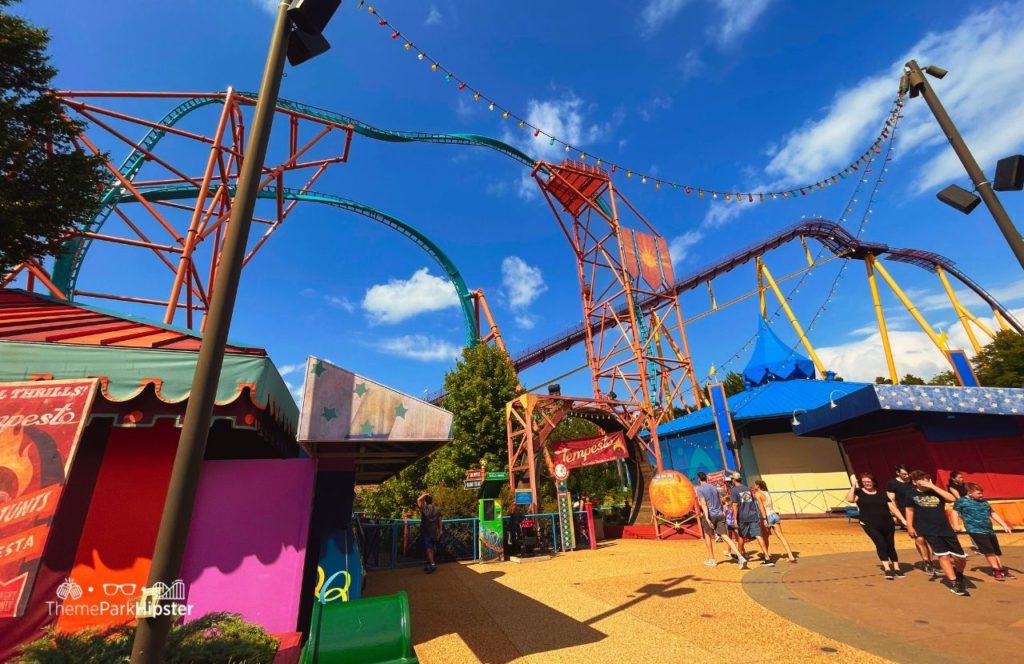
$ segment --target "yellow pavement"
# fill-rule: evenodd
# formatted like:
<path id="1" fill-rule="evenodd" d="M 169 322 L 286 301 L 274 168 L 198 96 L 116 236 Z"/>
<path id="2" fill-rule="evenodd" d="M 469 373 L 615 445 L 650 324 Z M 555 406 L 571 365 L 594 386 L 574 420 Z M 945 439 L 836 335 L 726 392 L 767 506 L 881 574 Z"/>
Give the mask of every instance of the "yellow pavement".
<path id="1" fill-rule="evenodd" d="M 369 573 L 367 595 L 381 595 L 406 590 L 410 598 L 415 649 L 423 664 L 551 662 L 603 663 L 708 661 L 761 663 L 805 661 L 878 662 L 904 659 L 906 633 L 925 635 L 903 625 L 887 632 L 884 621 L 863 620 L 861 614 L 874 616 L 889 606 L 921 601 L 928 628 L 940 634 L 945 622 L 956 627 L 958 606 L 1024 616 L 1024 578 L 998 585 L 987 576 L 983 557 L 971 556 L 967 576 L 977 581 L 971 598 L 958 598 L 917 570 L 908 572 L 908 580 L 886 582 L 873 558 L 873 547 L 858 525 L 841 519 L 791 521 L 784 521 L 785 534 L 802 562 L 794 565 L 785 561 L 774 538 L 771 545 L 778 567 L 740 571 L 735 564 L 723 562 L 722 545 L 716 545 L 719 566 L 705 567 L 706 551 L 703 542 L 609 541 L 595 551 L 585 550 L 534 563 L 467 563 L 442 565 L 432 576 L 417 568 Z M 1024 563 L 1024 535 L 1001 536 L 1011 568 Z M 918 558 L 905 534 L 896 535 L 905 570 Z M 1024 643 L 1024 620 L 1008 626 L 1008 638 Z M 846 589 L 857 589 L 857 603 L 817 601 L 821 598 L 841 598 Z M 941 611 L 927 609 L 938 601 Z"/>

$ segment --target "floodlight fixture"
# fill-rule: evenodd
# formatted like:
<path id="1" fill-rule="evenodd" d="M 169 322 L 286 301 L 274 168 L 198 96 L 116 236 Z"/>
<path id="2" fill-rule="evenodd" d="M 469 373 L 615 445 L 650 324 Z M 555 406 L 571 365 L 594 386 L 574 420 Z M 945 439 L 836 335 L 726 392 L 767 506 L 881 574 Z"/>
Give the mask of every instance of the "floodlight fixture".
<path id="1" fill-rule="evenodd" d="M 971 192 L 956 185 L 950 185 L 937 194 L 937 198 L 944 203 L 965 214 L 969 214 L 979 205 L 981 201 L 980 197 Z"/>

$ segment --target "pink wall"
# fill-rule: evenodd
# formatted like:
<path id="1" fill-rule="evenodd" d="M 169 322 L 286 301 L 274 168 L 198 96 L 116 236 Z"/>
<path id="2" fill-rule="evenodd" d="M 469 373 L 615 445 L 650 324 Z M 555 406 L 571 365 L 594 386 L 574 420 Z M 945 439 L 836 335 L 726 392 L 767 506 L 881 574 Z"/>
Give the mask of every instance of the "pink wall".
<path id="1" fill-rule="evenodd" d="M 250 460 L 208 461 L 204 464 L 181 575 L 188 589 L 187 603 L 193 605 L 192 619 L 213 611 L 239 612 L 248 620 L 262 625 L 270 632 L 291 632 L 296 628 L 315 473 L 313 461 L 308 459 Z"/>

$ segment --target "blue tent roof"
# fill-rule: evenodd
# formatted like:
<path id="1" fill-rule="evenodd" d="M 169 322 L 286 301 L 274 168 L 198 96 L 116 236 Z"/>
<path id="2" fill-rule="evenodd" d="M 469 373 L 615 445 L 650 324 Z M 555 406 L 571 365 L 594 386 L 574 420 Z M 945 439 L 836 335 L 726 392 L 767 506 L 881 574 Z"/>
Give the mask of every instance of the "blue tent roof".
<path id="1" fill-rule="evenodd" d="M 869 385 L 864 383 L 822 380 L 791 380 L 771 382 L 730 396 L 727 402 L 734 423 L 750 420 L 778 417 L 790 417 L 794 410 L 810 411 L 829 402 L 831 397 L 839 398 Z M 683 417 L 661 425 L 658 429 L 659 438 L 671 437 L 714 426 L 710 407 L 706 407 Z"/>
<path id="2" fill-rule="evenodd" d="M 812 378 L 816 375 L 814 365 L 808 358 L 798 353 L 780 340 L 762 316 L 760 320 L 756 344 L 749 363 L 743 372 L 744 382 L 749 387 L 754 387 L 774 381 Z"/>

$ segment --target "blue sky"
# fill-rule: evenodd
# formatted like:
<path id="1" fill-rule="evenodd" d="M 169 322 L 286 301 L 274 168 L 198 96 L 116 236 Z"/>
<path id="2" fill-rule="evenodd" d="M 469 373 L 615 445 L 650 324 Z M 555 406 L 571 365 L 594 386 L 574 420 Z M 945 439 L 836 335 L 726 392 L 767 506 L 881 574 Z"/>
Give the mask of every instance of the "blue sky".
<path id="1" fill-rule="evenodd" d="M 655 176 L 724 190 L 745 191 L 817 181 L 847 164 L 868 146 L 882 125 L 906 58 L 939 64 L 951 73 L 933 84 L 990 176 L 997 159 L 1024 149 L 1024 58 L 1024 5 L 931 1 L 892 4 L 708 0 L 536 3 L 384 2 L 373 4 L 423 49 L 502 105 L 587 152 Z M 463 340 L 462 322 L 450 287 L 430 258 L 392 231 L 355 215 L 310 207 L 298 210 L 245 271 L 231 337 L 265 346 L 293 384 L 306 354 L 319 356 L 415 395 L 438 388 Z M 542 197 L 529 185 L 526 168 L 492 151 L 454 146 L 384 144 L 356 136 L 348 164 L 337 165 L 315 188 L 383 209 L 423 230 L 454 260 L 471 289 L 483 288 L 513 353 L 579 322 L 581 315 L 574 261 Z M 273 17 L 260 0 L 182 1 L 165 4 L 112 0 L 101 4 L 63 1 L 25 3 L 12 9 L 50 29 L 59 87 L 81 90 L 256 90 Z M 346 0 L 325 33 L 333 50 L 287 74 L 281 96 L 341 112 L 383 128 L 477 133 L 506 139 L 538 157 L 560 160 L 565 154 L 492 113 L 414 57 L 353 0 Z M 1024 305 L 1024 279 L 984 206 L 966 217 L 934 200 L 934 192 L 952 182 L 970 188 L 968 180 L 920 99 L 911 99 L 864 235 L 868 240 L 943 253 L 1012 308 Z M 677 274 L 685 274 L 807 217 L 847 218 L 854 230 L 866 210 L 866 193 L 844 214 L 855 178 L 798 200 L 731 205 L 625 179 L 617 174 L 619 188 L 673 245 Z M 885 370 L 861 263 L 852 263 L 809 335 L 826 364 L 849 379 L 869 379 Z M 744 347 L 756 329 L 756 297 L 693 322 L 686 330 L 697 373 L 706 374 L 711 365 L 739 370 L 745 363 Z M 79 288 L 166 298 L 169 274 L 148 255 L 96 251 L 85 263 Z M 884 298 L 900 371 L 929 376 L 943 369 L 942 358 L 888 292 Z M 890 270 L 937 328 L 948 331 L 953 347 L 968 343 L 934 276 L 894 263 Z M 793 308 L 806 325 L 828 296 L 839 262 L 819 267 L 793 295 Z M 582 347 L 527 371 L 523 383 L 532 387 L 584 363 Z M 719 303 L 755 288 L 752 264 L 714 283 Z M 767 263 L 777 277 L 801 268 L 802 250 L 790 245 L 768 255 Z M 688 318 L 708 309 L 703 288 L 680 300 Z M 588 394 L 589 378 L 582 371 L 561 380 L 564 393 Z M 165 101 L 120 108 L 156 119 L 172 105 Z M 1011 215 L 1024 224 L 1024 193 L 1001 196 Z M 201 172 L 201 158 L 171 149 L 170 158 Z M 797 343 L 794 332 L 779 318 L 774 328 L 786 342 Z M 119 162 L 125 145 L 110 141 L 104 145 Z M 210 134 L 215 112 L 193 121 Z M 964 302 L 986 320 L 980 303 L 965 295 Z M 159 317 L 151 308 L 126 309 Z"/>

